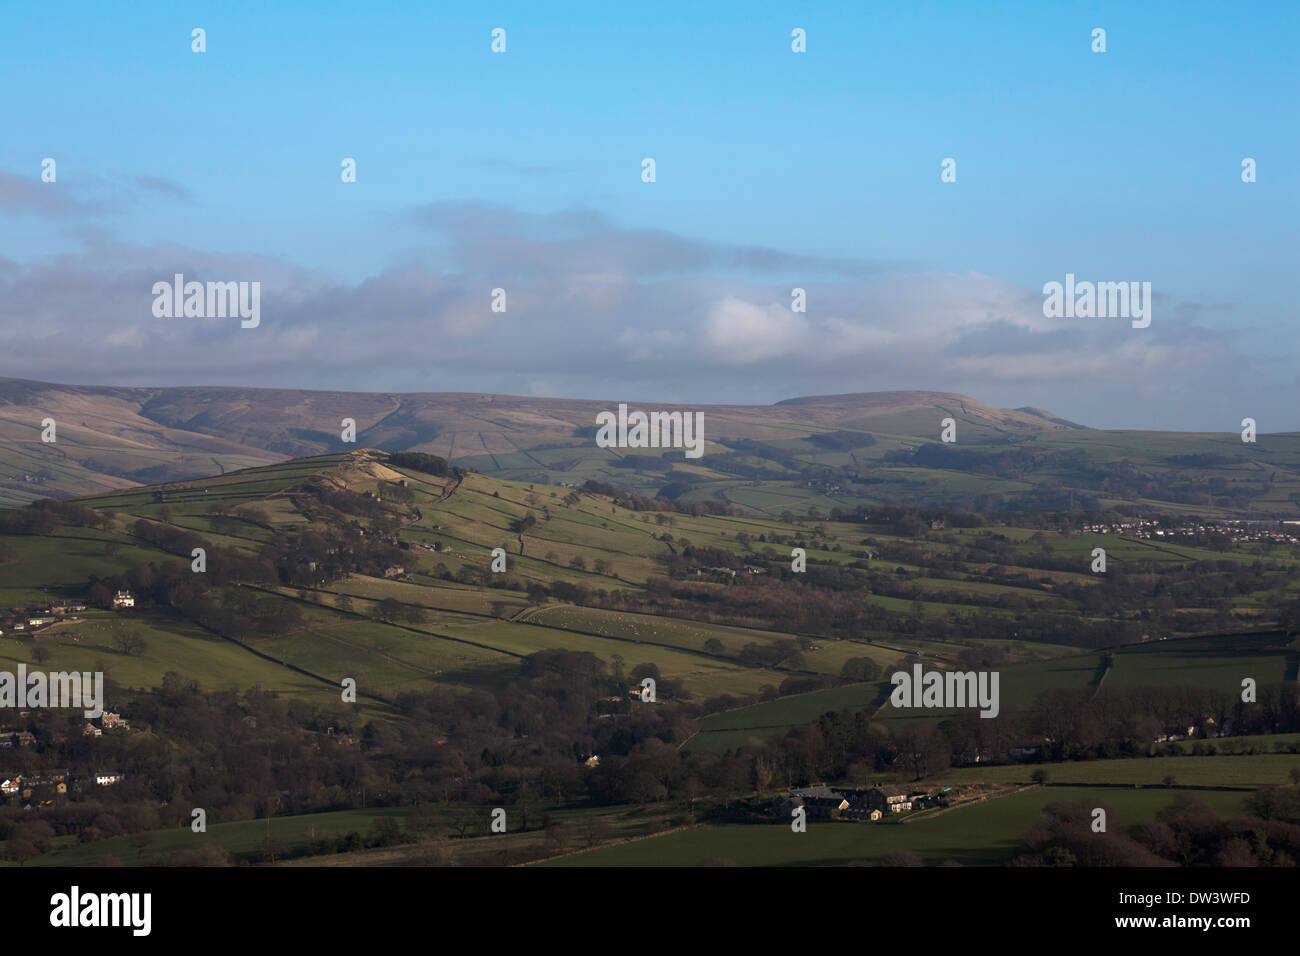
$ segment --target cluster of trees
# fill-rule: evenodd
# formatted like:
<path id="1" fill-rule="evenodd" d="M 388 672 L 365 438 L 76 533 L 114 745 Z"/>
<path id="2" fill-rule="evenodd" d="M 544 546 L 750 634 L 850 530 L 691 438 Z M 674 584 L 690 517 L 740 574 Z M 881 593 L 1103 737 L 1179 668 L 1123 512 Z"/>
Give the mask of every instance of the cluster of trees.
<path id="1" fill-rule="evenodd" d="M 835 451 L 846 451 L 857 448 L 870 447 L 876 444 L 876 439 L 871 435 L 866 433 L 843 429 L 834 431 L 809 435 L 807 440 L 815 445 Z"/>
<path id="2" fill-rule="evenodd" d="M 1044 741 L 1044 759 L 1054 760 L 1116 757 L 1148 753 L 1155 737 L 1168 732 L 1186 736 L 1188 727 L 1193 727 L 1198 738 L 1229 725 L 1234 734 L 1272 734 L 1300 730 L 1300 702 L 1293 683 L 1259 684 L 1255 703 L 1243 703 L 1238 693 L 1185 686 L 1152 686 L 1121 690 L 1106 687 L 1058 689 L 1040 694 L 1030 709 L 1020 716 L 1021 732 Z M 1205 751 L 1216 745 L 1213 739 L 1197 741 Z"/>
<path id="3" fill-rule="evenodd" d="M 1019 480 L 1040 469 L 1053 460 L 1059 454 L 1021 445 L 1001 451 L 963 448 L 941 443 L 927 443 L 912 449 L 902 449 L 886 452 L 881 459 L 886 464 L 901 464 L 906 466 L 953 470 L 980 475 Z"/>
<path id="4" fill-rule="evenodd" d="M 1173 744 L 1153 744 L 1158 735 L 1195 726 L 1198 734 L 1231 722 L 1234 734 L 1278 733 L 1300 729 L 1300 715 L 1292 685 L 1278 684 L 1259 688 L 1259 703 L 1247 705 L 1227 695 L 1189 688 L 1149 687 L 1127 691 L 1055 690 L 1041 694 L 1032 707 L 1019 711 L 1005 702 L 998 720 L 983 720 L 974 712 L 931 725 L 886 729 L 865 710 L 848 710 L 825 714 L 812 723 L 790 730 L 779 743 L 759 745 L 755 740 L 733 756 L 765 760 L 787 785 L 829 780 L 846 780 L 861 784 L 887 774 L 919 780 L 938 775 L 959 764 L 1007 762 L 1012 748 L 1025 748 L 1033 761 L 1047 761 L 1159 756 L 1169 753 L 1200 755 L 1261 753 L 1268 750 L 1237 737 L 1197 739 L 1181 751 Z M 859 659 L 845 663 L 845 677 L 872 680 L 881 672 L 869 660 Z M 725 697 L 705 701 L 696 712 L 705 713 L 740 705 L 743 701 Z M 998 655 L 971 651 L 969 664 L 988 666 Z M 1274 749 L 1300 753 L 1300 745 L 1278 742 Z M 776 695 L 772 688 L 759 699 Z"/>
<path id="5" fill-rule="evenodd" d="M 1035 762 L 1159 756 L 1169 753 L 1187 753 L 1191 756 L 1262 752 L 1266 749 L 1235 737 L 1203 737 L 1229 725 L 1234 735 L 1269 734 L 1300 730 L 1300 707 L 1292 684 L 1260 685 L 1257 703 L 1244 704 L 1234 695 L 1199 688 L 1154 686 L 1121 691 L 1109 688 L 1054 689 L 1040 694 L 1029 708 L 1018 709 L 1004 701 L 999 719 L 986 721 L 973 712 L 928 727 L 904 730 L 887 741 L 862 713 L 829 714 L 801 733 L 808 760 L 820 779 L 837 779 L 851 773 L 851 762 L 866 760 L 880 769 L 901 770 L 919 779 L 943 771 L 955 764 L 1008 762 L 1011 749 L 1023 748 Z M 1153 743 L 1160 736 L 1173 733 L 1184 736 L 1192 726 L 1197 734 L 1188 747 Z M 971 651 L 962 664 L 989 667 L 997 658 Z M 1277 743 L 1276 749 L 1300 750 L 1296 745 Z M 887 747 L 883 759 L 876 747 Z M 851 742 L 838 748 L 834 741 Z"/>
<path id="6" fill-rule="evenodd" d="M 379 498 L 330 485 L 320 481 L 310 481 L 295 489 L 299 496 L 309 496 L 337 515 L 346 515 L 371 519 L 391 517 L 391 510 Z M 313 507 L 311 502 L 294 501 L 303 511 L 320 519 L 321 511 L 319 507 Z M 342 523 L 336 520 L 328 522 L 332 524 Z"/>
<path id="7" fill-rule="evenodd" d="M 153 690 L 132 692 L 109 681 L 105 699 L 131 719 L 132 730 L 90 738 L 83 735 L 84 717 L 64 711 L 31 711 L 24 725 L 38 737 L 37 745 L 6 752 L 6 771 L 30 777 L 66 767 L 77 781 L 86 781 L 92 772 L 108 765 L 124 773 L 125 779 L 109 788 L 75 784 L 63 798 L 50 787 L 33 796 L 33 805 L 48 799 L 52 805 L 25 812 L 14 799 L 0 810 L 0 834 L 10 858 L 22 858 L 25 850 L 12 839 L 21 821 L 38 820 L 53 831 L 52 837 L 71 836 L 82 842 L 189 824 L 191 808 L 204 808 L 210 823 L 313 810 L 342 809 L 358 805 L 355 787 L 380 782 L 357 747 L 336 744 L 322 733 L 330 726 L 338 733 L 357 731 L 354 710 L 339 703 L 329 706 L 298 698 L 288 702 L 258 690 L 203 692 L 197 683 L 173 671 Z"/>
<path id="8" fill-rule="evenodd" d="M 777 573 L 749 578 L 727 585 L 651 576 L 644 591 L 596 591 L 554 583 L 545 591 L 569 602 L 747 627 L 756 627 L 837 639 L 924 637 L 928 639 L 963 641 L 1007 633 L 1007 619 L 992 612 L 955 612 L 943 617 L 925 616 L 915 605 L 931 595 L 886 574 L 848 566 L 820 565 L 805 575 L 791 574 L 788 564 L 774 566 Z M 1026 605 L 1015 621 L 1016 640 L 1047 642 L 1092 650 L 1140 639 L 1141 625 L 1134 621 L 1093 621 L 1073 612 L 1033 610 Z M 862 601 L 863 592 L 911 599 L 912 610 L 891 610 Z M 962 604 L 980 603 L 961 593 Z M 993 607 L 1003 606 L 997 598 L 985 600 Z"/>
<path id="9" fill-rule="evenodd" d="M 607 663 L 588 652 L 549 648 L 523 658 L 516 676 L 499 687 L 402 693 L 392 703 L 400 717 L 365 720 L 330 694 L 289 700 L 258 691 L 205 693 L 195 681 L 170 672 L 158 688 L 133 692 L 110 683 L 107 699 L 131 720 L 134 732 L 87 739 L 76 715 L 36 710 L 28 719 L 39 744 L 10 752 L 8 770 L 30 774 L 64 766 L 79 774 L 110 764 L 128 775 L 121 785 L 74 791 L 33 812 L 0 806 L 0 837 L 10 858 L 21 859 L 65 836 L 84 841 L 187 824 L 191 808 L 203 807 L 210 822 L 366 806 L 459 804 L 514 807 L 514 820 L 540 825 L 539 802 L 609 804 L 675 801 L 688 817 L 756 792 L 832 779 L 868 786 L 885 775 L 923 778 L 943 773 L 952 762 L 1000 754 L 1012 745 L 1053 738 L 1044 756 L 1062 758 L 1149 753 L 1152 730 L 1216 713 L 1245 730 L 1300 728 L 1294 697 L 1282 686 L 1261 689 L 1257 713 L 1211 693 L 1163 688 L 1091 694 L 1051 691 L 1021 714 L 1004 706 L 1004 718 L 988 722 L 973 714 L 937 725 L 888 731 L 864 710 L 830 713 L 771 742 L 752 740 L 728 754 L 683 753 L 679 746 L 696 731 L 699 716 L 736 702 L 726 698 L 692 703 L 651 663 L 627 668 L 619 657 Z M 419 835 L 389 826 L 384 831 L 320 843 L 311 852 L 332 852 L 411 839 Z M 1272 792 L 1254 811 L 1273 826 L 1295 810 L 1286 793 Z M 860 657 L 845 664 L 846 679 L 874 679 L 875 662 Z M 644 676 L 656 679 L 658 700 L 647 704 L 629 692 Z M 797 684 L 825 679 L 796 676 L 762 696 L 808 689 Z M 1028 844 L 1024 856 L 1047 859 L 1054 837 Z M 1195 859 L 1209 858 L 1229 846 L 1221 842 Z M 267 858 L 287 852 L 284 846 L 267 845 Z M 1286 848 L 1269 837 L 1272 853 Z"/>
<path id="10" fill-rule="evenodd" d="M 110 607 L 115 590 L 130 589 L 139 601 L 170 607 L 204 627 L 222 635 L 237 638 L 272 636 L 289 632 L 302 624 L 302 612 L 294 602 L 244 586 L 271 585 L 315 586 L 333 581 L 353 572 L 382 575 L 384 569 L 401 560 L 401 550 L 387 540 L 365 535 L 357 524 L 306 532 L 277 531 L 257 555 L 206 547 L 206 572 L 194 573 L 189 563 L 192 547 L 204 547 L 204 539 L 190 531 L 141 519 L 132 526 L 133 535 L 184 557 L 184 563 L 158 562 L 139 563 L 123 574 L 101 577 L 92 575 L 88 581 L 87 602 L 96 607 Z M 400 607 L 393 620 L 412 620 L 407 609 Z"/>
<path id="11" fill-rule="evenodd" d="M 891 535 L 906 537 L 917 537 L 923 535 L 936 523 L 949 528 L 980 528 L 987 523 L 980 514 L 964 510 L 908 506 L 860 505 L 852 509 L 831 508 L 829 520 L 881 527 L 887 529 Z"/>
<path id="12" fill-rule="evenodd" d="M 113 516 L 76 503 L 54 499 L 40 499 L 21 509 L 0 509 L 0 535 L 47 535 L 60 525 L 101 529 L 109 527 L 113 522 Z"/>
<path id="13" fill-rule="evenodd" d="M 293 586 L 317 586 L 339 580 L 352 572 L 382 576 L 386 568 L 403 563 L 403 552 L 392 537 L 387 537 L 373 524 L 367 530 L 354 521 L 307 531 L 276 530 L 260 554 L 274 569 L 274 580 Z"/>
<path id="14" fill-rule="evenodd" d="M 935 591 L 920 592 L 907 576 L 889 572 L 885 562 L 859 560 L 850 565 L 818 565 L 813 576 L 793 575 L 785 562 L 767 564 L 776 573 L 729 587 L 651 577 L 645 592 L 599 590 L 558 580 L 548 586 L 465 566 L 453 574 L 442 567 L 441 576 L 475 584 L 528 592 L 534 602 L 550 597 L 568 602 L 767 627 L 828 638 L 920 634 L 937 639 L 981 638 L 1005 629 L 1005 620 L 977 613 L 936 618 L 869 607 L 860 600 L 863 591 L 915 601 L 946 596 Z M 318 586 L 355 572 L 377 575 L 403 560 L 402 551 L 390 540 L 349 521 L 340 526 L 305 532 L 277 531 L 257 556 L 209 549 L 207 575 L 191 575 L 185 566 L 140 565 L 124 575 L 91 582 L 90 601 L 107 607 L 114 589 L 125 586 L 147 598 L 178 608 L 223 633 L 272 633 L 295 622 L 265 605 L 266 626 L 211 606 L 241 603 L 219 595 L 206 602 L 199 597 L 206 590 L 248 583 Z M 1018 638 L 1096 648 L 1138 638 L 1138 624 L 1093 622 L 1077 614 L 1046 611 L 1013 596 L 990 597 L 953 592 L 946 598 L 1001 608 L 1016 603 Z M 1158 610 L 1176 588 L 1196 595 L 1203 584 L 1205 593 L 1188 599 L 1203 603 L 1221 594 L 1214 581 L 1227 581 L 1236 593 L 1272 585 L 1273 572 L 1257 562 L 1248 568 L 1228 560 L 1162 568 L 1154 580 L 1162 594 L 1149 603 Z M 1058 587 L 1093 613 L 1140 602 L 1153 591 L 1144 577 L 1117 572 L 1090 588 Z M 767 559 L 688 544 L 680 554 L 668 556 L 668 567 L 677 574 L 698 566 L 730 566 Z M 135 535 L 183 557 L 203 541 L 197 534 L 169 525 L 140 520 L 131 529 Z M 897 556 L 910 563 L 927 561 L 929 555 L 908 551 Z M 970 561 L 986 559 L 989 552 L 972 546 Z M 1031 563 L 1036 560 L 1031 553 L 1016 560 Z M 903 508 L 891 518 L 904 519 Z"/>
<path id="15" fill-rule="evenodd" d="M 683 502 L 675 500 L 677 491 L 667 487 L 654 496 L 639 496 L 606 483 L 589 478 L 580 489 L 584 492 L 610 498 L 616 505 L 635 511 L 666 512 L 677 512 L 698 516 L 706 514 L 717 515 L 734 515 L 742 513 L 740 509 L 723 502 L 714 500 Z M 565 504 L 570 503 L 566 497 Z"/>
<path id="16" fill-rule="evenodd" d="M 406 451 L 390 453 L 387 459 L 388 464 L 397 468 L 406 468 L 440 477 L 453 476 L 459 478 L 466 474 L 463 469 L 451 467 L 445 459 L 439 456 L 423 453 Z"/>
<path id="17" fill-rule="evenodd" d="M 86 603 L 100 607 L 111 607 L 113 594 L 120 589 L 129 589 L 140 603 L 152 603 L 172 608 L 183 616 L 223 636 L 235 638 L 274 636 L 296 629 L 303 621 L 298 606 L 277 596 L 233 585 L 275 579 L 274 567 L 266 562 L 225 561 L 226 555 L 220 555 L 214 564 L 209 556 L 209 574 L 194 574 L 188 564 L 156 563 L 138 564 L 124 574 L 105 577 L 90 576 Z M 121 647 L 124 653 L 135 653 L 139 648 Z"/>
<path id="18" fill-rule="evenodd" d="M 800 669 L 804 666 L 804 659 L 799 643 L 792 639 L 781 639 L 769 642 L 752 642 L 745 644 L 739 655 L 740 660 L 746 667 L 761 668 L 769 668 L 786 667 Z"/>
<path id="19" fill-rule="evenodd" d="M 1248 561 L 1231 558 L 1186 562 L 1113 560 L 1105 573 L 1082 583 L 1033 572 L 1079 572 L 1088 568 L 1091 558 L 1058 554 L 1042 531 L 1023 542 L 989 529 L 970 539 L 942 529 L 982 526 L 981 516 L 936 509 L 864 506 L 850 511 L 833 510 L 830 520 L 857 521 L 916 538 L 914 543 L 864 538 L 850 563 L 810 561 L 808 574 L 794 574 L 785 555 L 774 556 L 766 545 L 831 548 L 816 525 L 793 534 L 736 535 L 739 553 L 723 548 L 684 547 L 664 557 L 665 570 L 674 579 L 697 567 L 755 564 L 771 572 L 761 580 L 738 578 L 725 589 L 714 583 L 651 578 L 644 593 L 615 592 L 587 597 L 604 606 L 702 618 L 720 623 L 751 624 L 833 637 L 894 634 L 961 640 L 1006 632 L 1006 619 L 995 614 L 956 609 L 941 619 L 924 613 L 923 601 L 1014 612 L 1017 638 L 1095 649 L 1137 640 L 1153 626 L 1164 632 L 1199 633 L 1232 625 L 1235 599 L 1245 595 L 1276 592 L 1286 587 L 1291 573 L 1286 564 L 1256 557 Z M 978 591 L 917 583 L 916 577 L 990 583 L 1016 587 L 1020 593 Z M 913 602 L 911 614 L 864 607 L 859 599 L 864 592 Z M 902 564 L 920 567 L 920 572 L 907 571 Z M 1071 603 L 1069 611 L 1061 608 L 1062 597 Z M 1289 604 L 1278 609 L 1285 618 Z"/>
<path id="20" fill-rule="evenodd" d="M 737 568 L 747 563 L 744 559 L 727 549 L 716 547 L 706 547 L 687 545 L 680 553 L 667 555 L 666 562 L 669 573 L 675 576 L 680 575 L 699 567 L 718 567 Z"/>
<path id="21" fill-rule="evenodd" d="M 392 500 L 407 503 L 414 501 L 416 497 L 415 490 L 407 485 L 401 483 L 389 481 L 379 481 L 379 498 L 386 500 Z"/>
<path id="22" fill-rule="evenodd" d="M 1069 867 L 1160 866 L 1194 867 L 1279 866 L 1292 867 L 1300 865 L 1300 787 L 1269 788 L 1253 794 L 1247 801 L 1247 815 L 1222 820 L 1209 804 L 1195 794 L 1178 794 L 1171 805 L 1158 812 L 1155 819 L 1125 828 L 1105 802 L 1055 803 L 1047 806 L 1042 821 L 1022 836 L 1020 850 L 1008 865 Z M 1095 809 L 1106 811 L 1106 832 L 1092 832 Z"/>
<path id="23" fill-rule="evenodd" d="M 81 776 L 108 764 L 121 770 L 127 778 L 110 788 L 73 788 L 66 797 L 42 793 L 53 804 L 26 813 L 12 803 L 0 809 L 0 834 L 11 857 L 21 858 L 44 845 L 36 831 L 13 832 L 23 820 L 40 819 L 50 839 L 68 836 L 84 841 L 188 824 L 191 808 L 203 807 L 210 823 L 267 816 L 371 806 L 458 802 L 526 808 L 540 800 L 627 799 L 647 791 L 638 772 L 612 779 L 582 764 L 592 752 L 610 757 L 615 768 L 648 746 L 659 758 L 678 761 L 676 746 L 693 733 L 692 713 L 672 703 L 680 688 L 653 664 L 639 664 L 626 671 L 618 660 L 612 670 L 593 654 L 557 649 L 538 652 L 522 660 L 518 677 L 497 689 L 403 694 L 394 703 L 402 718 L 362 721 L 354 708 L 335 701 L 328 690 L 317 698 L 285 700 L 258 690 L 206 692 L 194 681 L 174 672 L 149 691 L 132 691 L 109 682 L 108 701 L 132 721 L 133 732 L 86 738 L 78 715 L 47 710 L 32 711 L 25 727 L 37 735 L 38 745 L 14 750 L 6 759 L 6 771 L 32 776 L 59 767 Z M 654 677 L 660 704 L 628 700 L 628 686 Z M 613 713 L 597 702 L 616 696 L 625 703 Z"/>
<path id="24" fill-rule="evenodd" d="M 303 615 L 299 606 L 278 596 L 240 588 L 207 590 L 195 595 L 171 596 L 171 606 L 200 625 L 225 637 L 241 640 L 279 636 L 299 629 L 303 623 Z"/>
<path id="25" fill-rule="evenodd" d="M 753 481 L 771 480 L 776 481 L 788 481 L 792 477 L 790 470 L 766 467 L 754 464 L 750 456 L 742 452 L 712 453 L 707 460 L 711 471 L 734 475 Z M 689 490 L 692 485 L 702 483 L 700 477 L 679 473 L 674 484 L 684 491 Z"/>
<path id="26" fill-rule="evenodd" d="M 195 532 L 165 523 L 158 523 L 143 519 L 139 519 L 131 525 L 131 534 L 135 537 L 154 545 L 160 549 L 170 553 L 188 556 L 194 547 L 204 547 L 204 539 Z"/>
<path id="27" fill-rule="evenodd" d="M 728 445 L 741 455 L 776 462 L 788 473 L 782 476 L 788 480 L 791 476 L 788 472 L 805 472 L 809 467 L 807 463 L 799 461 L 792 452 L 765 442 L 751 439 L 728 439 Z M 714 459 L 717 455 L 710 455 L 709 462 Z"/>
<path id="28" fill-rule="evenodd" d="M 1222 475 L 1206 475 L 1204 460 L 1221 460 L 1225 465 L 1241 459 L 1222 456 L 1173 456 L 1163 460 L 1168 467 L 1142 466 L 1128 459 L 1107 461 L 1091 458 L 1082 450 L 1055 451 L 1023 445 L 1000 450 L 958 447 L 941 443 L 927 443 L 915 448 L 890 451 L 882 455 L 882 464 L 940 469 L 1005 479 L 1024 480 L 1033 475 L 1041 476 L 1032 490 L 1009 503 L 986 501 L 984 511 L 1002 507 L 1018 510 L 1066 509 L 1070 500 L 1079 506 L 1096 508 L 1100 498 L 1149 499 L 1188 504 L 1205 504 L 1212 495 L 1217 503 L 1239 510 L 1249 509 L 1252 499 L 1269 491 L 1272 482 L 1227 481 Z"/>
<path id="29" fill-rule="evenodd" d="M 426 620 L 426 614 L 419 606 L 404 604 L 393 598 L 385 598 L 376 605 L 376 616 L 383 621 L 400 624 L 420 624 Z"/>
<path id="30" fill-rule="evenodd" d="M 170 672 L 158 688 L 133 692 L 109 683 L 109 701 L 133 722 L 133 733 L 84 738 L 78 718 L 49 711 L 34 713 L 29 724 L 40 742 L 12 753 L 10 770 L 30 774 L 68 766 L 76 775 L 108 764 L 123 770 L 127 780 L 111 788 L 77 789 L 32 813 L 0 806 L 0 835 L 11 858 L 21 858 L 62 836 L 85 841 L 188 824 L 190 808 L 203 807 L 211 822 L 359 807 L 364 796 L 369 806 L 449 803 L 515 807 L 512 819 L 538 826 L 537 802 L 613 804 L 673 800 L 692 813 L 698 804 L 725 803 L 755 789 L 808 781 L 820 768 L 807 734 L 796 733 L 783 745 L 752 744 L 733 754 L 683 754 L 678 747 L 694 733 L 703 706 L 680 699 L 680 687 L 649 662 L 628 668 L 620 658 L 608 664 L 588 652 L 551 648 L 523 658 L 517 677 L 495 690 L 406 692 L 392 702 L 401 718 L 360 721 L 354 708 L 297 697 L 287 701 L 263 692 L 204 692 L 195 681 Z M 646 676 L 656 680 L 657 703 L 645 703 L 629 692 Z M 50 828 L 45 845 L 35 832 L 14 832 L 21 822 L 36 819 Z M 346 850 L 334 842 L 313 852 Z M 601 755 L 598 766 L 585 765 L 591 754 Z M 374 834 L 360 845 L 381 845 Z M 881 764 L 893 758 L 882 750 Z"/>

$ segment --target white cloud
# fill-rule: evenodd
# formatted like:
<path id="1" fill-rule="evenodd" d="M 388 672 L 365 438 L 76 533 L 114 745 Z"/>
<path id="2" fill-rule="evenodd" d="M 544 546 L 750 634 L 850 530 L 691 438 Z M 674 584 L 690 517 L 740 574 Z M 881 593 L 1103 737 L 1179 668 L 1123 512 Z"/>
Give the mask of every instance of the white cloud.
<path id="1" fill-rule="evenodd" d="M 425 267 L 392 268 L 353 285 L 270 257 L 211 253 L 167 244 L 145 247 L 89 240 L 78 254 L 0 268 L 0 375 L 65 381 L 182 384 L 194 382 L 392 390 L 424 388 L 511 392 L 545 389 L 560 395 L 610 396 L 636 385 L 644 395 L 695 394 L 702 400 L 776 400 L 790 395 L 907 387 L 990 392 L 1010 384 L 1026 395 L 1019 404 L 1047 404 L 1026 386 L 1155 382 L 1194 384 L 1204 373 L 1243 361 L 1222 333 L 1194 325 L 1200 310 L 1161 299 L 1150 329 L 1134 330 L 1126 320 L 1044 318 L 1041 291 L 986 275 L 886 271 L 876 262 L 803 258 L 771 250 L 695 242 L 663 232 L 621 229 L 596 214 L 580 212 L 544 217 L 464 204 L 423 212 L 442 240 L 443 256 Z M 245 331 L 237 321 L 153 318 L 151 285 L 177 272 L 195 280 L 261 281 L 262 325 Z M 791 312 L 790 289 L 806 288 L 808 312 Z M 507 289 L 507 313 L 491 312 L 491 288 Z"/>
<path id="2" fill-rule="evenodd" d="M 815 344 L 808 324 L 802 314 L 792 312 L 789 307 L 776 304 L 759 306 L 728 295 L 710 308 L 702 330 L 703 341 L 709 357 L 723 364 L 747 363 L 807 353 Z"/>

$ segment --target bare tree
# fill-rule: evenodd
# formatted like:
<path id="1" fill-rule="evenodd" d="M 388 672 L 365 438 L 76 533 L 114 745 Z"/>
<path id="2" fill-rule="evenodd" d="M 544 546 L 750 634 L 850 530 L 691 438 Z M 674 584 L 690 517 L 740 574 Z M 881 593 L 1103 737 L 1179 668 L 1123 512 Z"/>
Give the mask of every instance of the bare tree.
<path id="1" fill-rule="evenodd" d="M 143 654 L 147 649 L 147 644 L 139 631 L 129 628 L 124 628 L 114 632 L 112 639 L 114 646 L 122 653 L 129 656 Z"/>

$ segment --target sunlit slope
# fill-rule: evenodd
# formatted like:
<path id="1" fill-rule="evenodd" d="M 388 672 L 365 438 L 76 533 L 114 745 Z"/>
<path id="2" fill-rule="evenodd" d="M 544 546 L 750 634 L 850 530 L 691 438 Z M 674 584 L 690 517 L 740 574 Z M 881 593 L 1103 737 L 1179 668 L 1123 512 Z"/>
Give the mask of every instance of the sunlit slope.
<path id="1" fill-rule="evenodd" d="M 218 687 L 244 682 L 332 701 L 341 680 L 351 676 L 376 707 L 410 690 L 493 685 L 516 673 L 522 658 L 549 647 L 589 652 L 625 674 L 648 664 L 694 699 L 776 694 L 789 681 L 837 681 L 854 660 L 867 659 L 884 671 L 910 656 L 937 666 L 953 666 L 966 651 L 988 646 L 1007 656 L 1007 707 L 1024 707 L 1045 686 L 1087 687 L 1097 679 L 1100 657 L 1020 633 L 1034 617 L 1095 623 L 1103 634 L 1144 634 L 1141 606 L 1089 612 L 1077 602 L 1100 582 L 1088 569 L 1092 547 L 1105 545 L 1114 571 L 1147 575 L 1192 568 L 1212 583 L 1219 551 L 1099 535 L 1048 535 L 1016 527 L 951 528 L 923 535 L 879 524 L 787 518 L 760 513 L 724 515 L 631 509 L 604 495 L 471 473 L 435 475 L 393 465 L 384 451 L 362 449 L 270 464 L 214 477 L 106 492 L 81 499 L 109 519 L 104 526 L 55 525 L 49 533 L 0 535 L 11 557 L 0 565 L 0 607 L 84 598 L 93 579 L 127 583 L 145 570 L 189 572 L 189 546 L 164 548 L 154 543 L 159 528 L 190 533 L 208 549 L 254 561 L 275 547 L 321 549 L 320 540 L 349 530 L 390 549 L 391 560 L 335 578 L 243 581 L 222 600 L 261 603 L 258 615 L 293 620 L 275 633 L 213 633 L 156 601 L 128 613 L 89 611 L 85 625 L 62 624 L 41 636 L 61 665 L 89 667 L 102 658 L 130 684 L 144 686 L 174 668 Z M 831 632 L 813 618 L 807 630 L 779 626 L 758 602 L 789 568 L 792 541 L 798 541 L 809 558 L 808 575 L 773 592 L 785 603 L 840 571 L 874 575 L 838 598 L 860 611 L 861 625 Z M 764 569 L 754 580 L 701 579 L 690 601 L 664 598 L 662 610 L 650 597 L 674 586 L 668 564 L 689 549 L 716 555 L 707 562 Z M 1223 659 L 1203 653 L 1170 670 L 1171 657 L 1145 668 L 1125 653 L 1107 678 L 1114 687 L 1169 678 L 1200 687 L 1211 671 L 1229 672 L 1234 650 Z M 740 746 L 750 734 L 781 733 L 804 710 L 781 704 L 775 717 L 756 708 L 760 726 L 713 723 L 690 747 Z M 1282 597 L 1300 595 L 1300 576 L 1274 573 L 1255 591 L 1234 596 L 1229 611 L 1266 622 Z M 861 708 L 879 703 L 879 687 L 851 682 L 845 688 L 811 692 Z M 1279 679 L 1290 658 L 1276 648 L 1258 657 L 1261 681 Z M 115 633 L 125 626 L 141 630 L 147 649 L 131 656 L 115 650 Z M 5 635 L 0 648 L 11 661 L 31 656 L 32 638 Z M 1182 621 L 1209 632 L 1218 620 L 1211 608 L 1187 607 Z M 999 558 L 972 559 L 968 551 L 998 541 Z M 747 593 L 756 603 L 728 609 L 717 600 Z M 1205 586 L 1184 573 L 1178 585 L 1192 595 Z M 1039 567 L 1043 554 L 1064 563 L 1051 571 Z M 943 636 L 956 622 L 965 622 L 960 640 Z M 802 688 L 778 695 L 792 701 L 810 693 Z M 935 562 L 957 561 L 941 572 Z"/>

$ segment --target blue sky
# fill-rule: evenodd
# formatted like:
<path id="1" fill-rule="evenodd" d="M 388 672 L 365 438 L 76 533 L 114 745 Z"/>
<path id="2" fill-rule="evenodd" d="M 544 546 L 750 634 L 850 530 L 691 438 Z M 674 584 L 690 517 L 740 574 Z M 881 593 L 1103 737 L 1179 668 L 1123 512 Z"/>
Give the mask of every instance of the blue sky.
<path id="1" fill-rule="evenodd" d="M 268 4 L 223 2 L 11 7 L 0 32 L 0 77 L 7 91 L 0 161 L 0 328 L 12 342 L 0 374 L 76 382 L 285 385 L 376 390 L 466 390 L 648 400 L 763 402 L 822 391 L 927 388 L 966 392 L 994 405 L 1039 405 L 1091 425 L 1231 430 L 1248 414 L 1266 431 L 1300 429 L 1292 273 L 1297 246 L 1297 4 L 1114 3 Z M 259 330 L 160 328 L 149 310 L 148 279 L 185 268 L 196 278 L 262 280 L 265 321 Z M 1052 328 L 1034 315 L 1042 284 L 1071 272 L 1088 279 L 1150 281 L 1158 299 L 1150 330 L 1112 319 Z M 521 294 L 505 318 L 475 312 L 496 285 Z M 809 314 L 785 322 L 791 285 L 809 289 Z M 40 183 L 40 161 L 57 158 L 58 183 Z M 357 159 L 358 182 L 340 183 L 341 158 Z M 190 52 L 191 28 L 207 30 L 207 53 Z M 807 54 L 790 52 L 792 28 L 807 30 Z M 957 183 L 939 182 L 944 157 L 957 159 Z M 1241 183 L 1240 161 L 1257 160 L 1258 182 Z M 507 53 L 490 52 L 492 28 L 506 29 Z M 1092 28 L 1107 30 L 1105 54 L 1090 51 Z M 657 160 L 656 183 L 639 178 L 645 156 Z"/>

